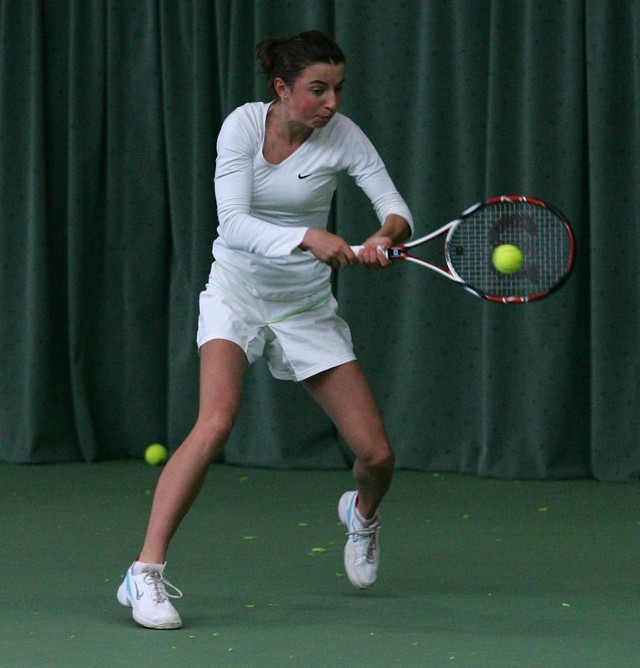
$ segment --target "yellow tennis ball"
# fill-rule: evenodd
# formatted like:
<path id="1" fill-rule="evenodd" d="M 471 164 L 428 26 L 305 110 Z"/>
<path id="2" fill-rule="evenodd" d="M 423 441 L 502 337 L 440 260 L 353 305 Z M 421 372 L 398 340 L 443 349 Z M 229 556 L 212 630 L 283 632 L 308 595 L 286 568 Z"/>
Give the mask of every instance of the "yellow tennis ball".
<path id="1" fill-rule="evenodd" d="M 525 260 L 523 252 L 516 246 L 510 244 L 498 245 L 493 251 L 492 256 L 493 266 L 500 272 L 506 274 L 511 274 L 516 273 L 522 269 Z"/>
<path id="2" fill-rule="evenodd" d="M 148 446 L 145 451 L 145 459 L 149 464 L 154 465 L 159 465 L 163 464 L 167 461 L 168 457 L 168 452 L 165 446 L 161 444 L 156 443 Z"/>

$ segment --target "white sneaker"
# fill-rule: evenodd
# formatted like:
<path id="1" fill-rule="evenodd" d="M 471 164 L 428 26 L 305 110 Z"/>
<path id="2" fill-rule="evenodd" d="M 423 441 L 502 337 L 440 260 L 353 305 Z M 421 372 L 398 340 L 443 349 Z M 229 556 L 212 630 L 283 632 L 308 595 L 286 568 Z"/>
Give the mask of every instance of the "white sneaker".
<path id="1" fill-rule="evenodd" d="M 156 564 L 146 564 L 136 561 L 128 569 L 124 580 L 118 589 L 117 598 L 122 605 L 132 608 L 133 618 L 139 624 L 145 627 L 155 629 L 173 629 L 180 628 L 182 624 L 180 616 L 169 599 L 182 597 L 182 592 L 164 578 L 164 565 Z M 176 593 L 168 593 L 165 587 L 169 587 Z"/>
<path id="2" fill-rule="evenodd" d="M 355 511 L 355 504 L 357 497 L 357 491 L 351 491 L 343 494 L 339 502 L 338 511 L 341 522 L 347 527 L 347 540 L 344 551 L 344 563 L 347 576 L 353 585 L 360 588 L 367 588 L 373 585 L 376 580 L 379 563 L 380 551 L 378 533 L 381 523 L 380 519 L 377 515 L 369 526 L 365 526 L 357 517 Z"/>

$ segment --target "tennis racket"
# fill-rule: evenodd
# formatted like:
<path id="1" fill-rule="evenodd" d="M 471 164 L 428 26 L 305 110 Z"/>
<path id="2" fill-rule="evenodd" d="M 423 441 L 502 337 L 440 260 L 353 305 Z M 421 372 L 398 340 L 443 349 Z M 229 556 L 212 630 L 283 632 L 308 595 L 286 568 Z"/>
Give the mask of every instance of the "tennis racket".
<path id="1" fill-rule="evenodd" d="M 518 195 L 496 197 L 475 204 L 463 212 L 460 217 L 427 235 L 406 243 L 393 246 L 386 251 L 388 259 L 409 261 L 430 269 L 462 286 L 475 296 L 494 302 L 509 304 L 517 304 L 535 301 L 550 295 L 567 280 L 574 266 L 576 254 L 575 236 L 570 223 L 562 212 L 540 199 Z M 445 235 L 444 253 L 445 267 L 413 254 L 414 249 Z M 503 250 L 498 247 L 506 247 L 517 255 L 519 261 L 506 268 L 500 265 L 495 254 Z M 363 246 L 354 246 L 356 255 Z"/>

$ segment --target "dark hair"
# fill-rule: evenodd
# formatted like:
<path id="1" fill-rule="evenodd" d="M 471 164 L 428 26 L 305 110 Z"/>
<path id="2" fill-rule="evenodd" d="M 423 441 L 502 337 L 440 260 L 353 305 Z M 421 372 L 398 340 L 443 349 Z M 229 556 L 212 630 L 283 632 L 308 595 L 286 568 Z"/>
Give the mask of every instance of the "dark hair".
<path id="1" fill-rule="evenodd" d="M 261 72 L 267 76 L 267 85 L 275 92 L 274 79 L 278 77 L 284 80 L 289 86 L 293 86 L 300 73 L 308 66 L 315 63 L 341 64 L 346 62 L 343 52 L 333 39 L 319 31 L 313 30 L 304 32 L 289 38 L 282 38 L 266 37 L 257 44 L 256 51 L 257 58 L 261 61 Z"/>

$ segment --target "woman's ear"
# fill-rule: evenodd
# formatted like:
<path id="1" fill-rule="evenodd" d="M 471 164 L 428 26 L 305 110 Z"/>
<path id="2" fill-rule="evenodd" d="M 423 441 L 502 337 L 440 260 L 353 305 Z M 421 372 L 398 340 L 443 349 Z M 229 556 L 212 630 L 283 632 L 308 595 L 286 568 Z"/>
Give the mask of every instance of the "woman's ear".
<path id="1" fill-rule="evenodd" d="M 284 80 L 279 77 L 275 77 L 273 83 L 273 87 L 276 94 L 281 101 L 283 101 L 289 97 L 290 90 L 288 86 Z"/>

